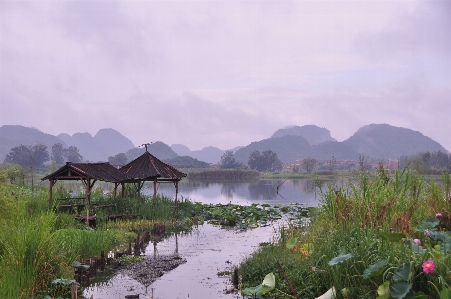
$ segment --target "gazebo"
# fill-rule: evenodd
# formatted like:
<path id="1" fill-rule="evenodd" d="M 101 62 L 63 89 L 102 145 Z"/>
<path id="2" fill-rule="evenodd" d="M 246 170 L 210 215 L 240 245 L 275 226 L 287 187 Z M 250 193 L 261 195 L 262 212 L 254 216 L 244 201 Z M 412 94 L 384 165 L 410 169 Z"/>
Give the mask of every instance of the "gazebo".
<path id="1" fill-rule="evenodd" d="M 81 181 L 85 187 L 85 192 L 84 205 L 87 210 L 86 220 L 89 224 L 89 208 L 91 191 L 96 181 L 102 181 L 114 183 L 127 180 L 128 179 L 124 173 L 108 163 L 75 163 L 67 162 L 64 166 L 52 173 L 42 178 L 41 181 L 49 180 L 50 184 L 49 195 L 49 206 L 52 207 L 53 203 L 53 194 L 52 190 L 55 183 L 60 180 L 77 180 Z"/>
<path id="2" fill-rule="evenodd" d="M 114 197 L 117 193 L 117 188 L 119 184 L 122 186 L 122 195 L 125 195 L 124 191 L 125 183 L 134 183 L 139 194 L 145 182 L 151 180 L 154 184 L 154 199 L 156 198 L 157 190 L 157 185 L 162 182 L 174 183 L 176 189 L 175 202 L 177 207 L 178 183 L 186 174 L 163 162 L 148 152 L 146 147 L 145 153 L 121 168 L 116 168 L 108 163 L 74 163 L 68 162 L 58 170 L 42 178 L 41 181 L 50 180 L 49 199 L 49 206 L 52 207 L 53 203 L 53 194 L 52 189 L 56 182 L 60 180 L 80 180 L 84 184 L 86 192 L 85 198 L 76 198 L 85 200 L 82 206 L 86 206 L 87 212 L 86 221 L 89 222 L 89 214 L 90 194 L 95 182 L 102 181 L 114 183 Z"/>
<path id="3" fill-rule="evenodd" d="M 139 194 L 145 182 L 150 181 L 154 183 L 154 198 L 156 197 L 157 191 L 157 185 L 160 183 L 173 183 L 176 189 L 175 202 L 177 205 L 178 183 L 182 178 L 187 176 L 186 174 L 163 162 L 148 152 L 146 147 L 145 153 L 129 163 L 118 169 L 128 178 L 124 181 L 120 182 L 121 184 L 128 183 L 134 183 Z M 117 189 L 117 184 L 114 188 Z M 123 185 L 122 186 L 122 190 L 124 190 Z"/>

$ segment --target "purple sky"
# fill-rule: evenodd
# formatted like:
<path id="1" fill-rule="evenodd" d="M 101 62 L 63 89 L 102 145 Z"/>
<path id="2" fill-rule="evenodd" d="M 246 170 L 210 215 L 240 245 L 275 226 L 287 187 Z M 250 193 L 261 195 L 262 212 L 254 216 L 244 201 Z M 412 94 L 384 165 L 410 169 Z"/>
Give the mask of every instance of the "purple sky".
<path id="1" fill-rule="evenodd" d="M 49 134 L 88 132 L 94 135 L 100 128 L 114 128 L 129 138 L 137 145 L 147 142 L 162 141 L 168 144 L 182 143 L 194 150 L 210 145 L 225 149 L 267 138 L 278 129 L 290 125 L 314 124 L 329 129 L 333 137 L 340 141 L 348 139 L 359 127 L 373 123 L 386 123 L 419 131 L 451 149 L 451 1 L 420 0 L 334 1 L 279 1 L 86 1 L 14 1 L 0 0 L 0 125 L 13 124 L 35 127 Z"/>

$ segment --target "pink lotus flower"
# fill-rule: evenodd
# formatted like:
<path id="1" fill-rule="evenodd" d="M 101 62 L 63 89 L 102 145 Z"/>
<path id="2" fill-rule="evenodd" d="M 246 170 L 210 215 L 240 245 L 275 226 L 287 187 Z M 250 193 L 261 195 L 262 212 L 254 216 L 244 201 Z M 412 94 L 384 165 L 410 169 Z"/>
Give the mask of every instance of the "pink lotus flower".
<path id="1" fill-rule="evenodd" d="M 433 260 L 427 260 L 422 264 L 423 272 L 428 274 L 433 273 L 434 273 L 435 269 L 435 265 Z"/>
<path id="2" fill-rule="evenodd" d="M 429 236 L 431 235 L 431 233 L 427 228 L 424 232 L 424 235 Z"/>
<path id="3" fill-rule="evenodd" d="M 416 244 L 421 245 L 421 240 L 417 239 L 412 240 L 416 243 Z"/>
<path id="4" fill-rule="evenodd" d="M 436 218 L 442 217 L 442 214 L 440 213 L 436 213 Z"/>

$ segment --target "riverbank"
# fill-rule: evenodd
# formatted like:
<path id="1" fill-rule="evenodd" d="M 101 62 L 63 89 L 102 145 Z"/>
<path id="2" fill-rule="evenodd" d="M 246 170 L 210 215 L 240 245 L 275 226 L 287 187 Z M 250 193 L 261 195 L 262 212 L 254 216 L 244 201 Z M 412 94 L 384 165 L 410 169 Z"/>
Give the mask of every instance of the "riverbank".
<path id="1" fill-rule="evenodd" d="M 224 228 L 206 223 L 195 228 L 190 233 L 174 234 L 155 244 L 149 244 L 145 251 L 146 258 L 170 257 L 176 255 L 186 261 L 158 278 L 150 285 L 146 285 L 132 278 L 125 273 L 116 273 L 108 281 L 88 289 L 83 293 L 86 298 L 93 296 L 94 299 L 125 298 L 126 295 L 131 293 L 126 290 L 133 289 L 134 294 L 140 294 L 145 298 L 153 293 L 154 298 L 164 299 L 175 298 L 207 298 L 229 299 L 241 298 L 241 295 L 231 293 L 234 289 L 229 276 L 222 273 L 231 273 L 244 259 L 259 248 L 259 244 L 273 241 L 274 233 L 278 228 L 277 224 L 243 231 L 232 228 Z"/>
<path id="2" fill-rule="evenodd" d="M 447 249 L 451 240 L 448 233 L 451 229 L 451 175 L 443 175 L 440 182 L 429 180 L 414 171 L 408 170 L 391 174 L 382 171 L 372 176 L 362 174 L 353 182 L 321 191 L 321 206 L 310 214 L 310 225 L 280 231 L 276 242 L 260 248 L 242 263 L 239 268 L 243 291 L 247 294 L 261 295 L 269 292 L 271 298 L 317 298 L 329 291 L 329 295 L 321 298 L 331 298 L 332 287 L 340 298 L 444 298 L 451 293 L 448 282 L 451 265 L 451 256 Z"/>

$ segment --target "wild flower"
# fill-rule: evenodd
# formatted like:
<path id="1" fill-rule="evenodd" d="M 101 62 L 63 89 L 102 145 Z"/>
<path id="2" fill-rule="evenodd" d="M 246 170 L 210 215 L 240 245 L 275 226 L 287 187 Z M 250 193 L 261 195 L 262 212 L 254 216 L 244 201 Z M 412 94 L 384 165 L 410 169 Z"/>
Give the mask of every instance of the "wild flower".
<path id="1" fill-rule="evenodd" d="M 427 260 L 422 264 L 423 272 L 427 274 L 434 273 L 435 269 L 435 265 L 433 260 Z"/>
<path id="2" fill-rule="evenodd" d="M 436 218 L 442 217 L 442 213 L 436 213 L 435 217 L 436 215 Z"/>
<path id="3" fill-rule="evenodd" d="M 416 243 L 416 244 L 421 245 L 421 240 L 417 239 L 412 240 Z"/>
<path id="4" fill-rule="evenodd" d="M 431 232 L 427 229 L 425 230 L 424 231 L 424 235 L 429 236 L 431 235 Z"/>

